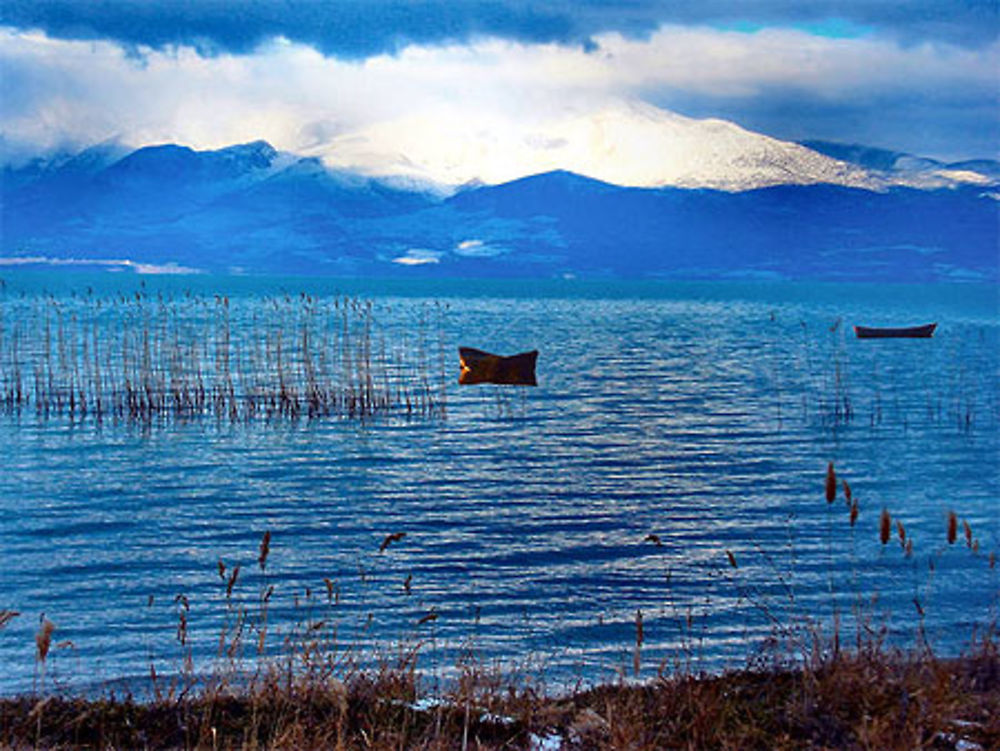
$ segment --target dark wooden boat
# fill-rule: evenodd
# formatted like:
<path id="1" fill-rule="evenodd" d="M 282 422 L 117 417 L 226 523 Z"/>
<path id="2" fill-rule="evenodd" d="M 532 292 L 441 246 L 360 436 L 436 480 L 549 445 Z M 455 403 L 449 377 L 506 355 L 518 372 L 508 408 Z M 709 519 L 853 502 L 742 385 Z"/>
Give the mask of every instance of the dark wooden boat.
<path id="1" fill-rule="evenodd" d="M 854 326 L 854 328 L 857 338 L 865 339 L 874 338 L 928 338 L 932 337 L 937 325 L 936 323 L 911 327 L 889 328 L 883 328 L 859 326 Z"/>
<path id="2" fill-rule="evenodd" d="M 500 356 L 473 348 L 459 347 L 461 370 L 458 384 L 469 385 L 487 383 L 511 385 L 537 386 L 535 368 L 538 355 L 538 350 L 509 356 Z"/>

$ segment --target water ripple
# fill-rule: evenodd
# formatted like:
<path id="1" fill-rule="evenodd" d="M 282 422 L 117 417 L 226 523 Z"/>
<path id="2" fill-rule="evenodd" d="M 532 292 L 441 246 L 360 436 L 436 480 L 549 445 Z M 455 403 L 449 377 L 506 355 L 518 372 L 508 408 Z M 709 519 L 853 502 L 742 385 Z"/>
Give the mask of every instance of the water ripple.
<path id="1" fill-rule="evenodd" d="M 199 420 L 136 430 L 126 425 L 71 426 L 26 415 L 0 417 L 0 541 L 7 561 L 0 572 L 0 607 L 22 611 L 0 637 L 0 692 L 29 689 L 33 672 L 33 629 L 43 611 L 74 645 L 80 680 L 142 674 L 152 653 L 165 670 L 178 664 L 173 636 L 180 593 L 190 598 L 192 639 L 209 660 L 227 607 L 217 562 L 242 568 L 234 598 L 253 608 L 264 586 L 276 586 L 272 623 L 277 633 L 302 619 L 307 587 L 320 608 L 329 578 L 340 595 L 334 613 L 350 638 L 388 640 L 435 629 L 436 659 L 445 662 L 471 637 L 487 657 L 544 662 L 554 673 L 604 679 L 630 666 L 636 610 L 644 614 L 649 660 L 699 659 L 710 668 L 739 661 L 772 634 L 774 616 L 787 623 L 846 613 L 875 594 L 901 638 L 913 637 L 915 587 L 927 613 L 926 628 L 947 652 L 996 609 L 996 575 L 986 558 L 1000 547 L 1000 390 L 997 319 L 921 290 L 877 300 L 845 288 L 788 289 L 666 285 L 657 295 L 520 299 L 484 296 L 453 299 L 439 336 L 445 352 L 466 343 L 509 351 L 539 346 L 541 388 L 527 392 L 448 387 L 447 420 L 309 421 L 232 425 Z M 830 329 L 832 320 L 921 320 L 931 312 L 943 321 L 935 340 L 872 346 Z M 822 495 L 828 460 L 850 481 L 861 512 L 853 528 L 843 498 L 828 506 Z M 378 318 L 387 327 L 412 325 L 425 298 L 383 299 L 395 314 Z M 895 535 L 885 547 L 877 539 L 882 507 L 903 523 L 915 552 L 908 557 Z M 950 508 L 970 524 L 979 552 L 944 538 Z M 273 533 L 266 573 L 256 563 L 263 531 Z M 233 308 L 251 316 L 259 297 L 233 294 Z M 71 681 L 74 661 L 57 653 L 53 664 Z M 407 534 L 382 553 L 378 546 L 391 531 Z M 439 619 L 417 627 L 429 611 Z"/>

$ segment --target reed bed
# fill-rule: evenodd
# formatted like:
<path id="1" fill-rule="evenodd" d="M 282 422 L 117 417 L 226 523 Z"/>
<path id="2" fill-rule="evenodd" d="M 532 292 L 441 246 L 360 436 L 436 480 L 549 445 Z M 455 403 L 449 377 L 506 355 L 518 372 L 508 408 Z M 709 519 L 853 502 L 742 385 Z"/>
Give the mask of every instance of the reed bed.
<path id="1" fill-rule="evenodd" d="M 772 313 L 768 322 L 771 335 L 760 351 L 756 371 L 771 398 L 779 426 L 798 413 L 802 422 L 836 430 L 866 425 L 874 430 L 891 427 L 953 427 L 963 434 L 993 430 L 1000 424 L 1000 408 L 994 383 L 997 371 L 995 330 L 958 324 L 938 332 L 934 338 L 925 340 L 857 340 L 842 319 L 793 323 Z M 913 378 L 914 371 L 924 373 L 926 377 Z"/>
<path id="2" fill-rule="evenodd" d="M 186 293 L 178 297 L 151 296 L 142 291 L 129 295 L 6 299 L 0 311 L 0 410 L 10 413 L 33 413 L 43 418 L 150 423 L 167 419 L 217 418 L 236 422 L 256 419 L 340 417 L 365 419 L 386 415 L 421 417 L 444 416 L 446 405 L 442 352 L 432 353 L 427 334 L 428 318 L 440 325 L 444 309 L 436 305 L 411 323 L 414 331 L 381 322 L 387 311 L 368 300 L 348 297 L 318 298 L 305 294 L 234 300 L 225 296 L 203 297 Z"/>

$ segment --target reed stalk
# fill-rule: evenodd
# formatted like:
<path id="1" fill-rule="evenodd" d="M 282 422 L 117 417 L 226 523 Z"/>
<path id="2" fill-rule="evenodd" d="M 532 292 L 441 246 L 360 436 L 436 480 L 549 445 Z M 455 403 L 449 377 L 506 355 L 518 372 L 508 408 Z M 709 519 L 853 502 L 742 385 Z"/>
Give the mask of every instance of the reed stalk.
<path id="1" fill-rule="evenodd" d="M 394 321 L 387 327 L 379 326 L 379 308 L 371 301 L 348 298 L 321 299 L 306 295 L 236 301 L 221 295 L 212 300 L 186 295 L 182 299 L 160 296 L 154 301 L 141 293 L 101 299 L 90 295 L 62 302 L 41 298 L 4 309 L 0 319 L 0 411 L 16 414 L 30 408 L 41 418 L 94 419 L 151 423 L 165 420 L 208 417 L 235 422 L 253 419 L 342 417 L 366 420 L 381 416 L 444 417 L 444 389 L 431 389 L 432 372 L 445 370 L 444 362 L 433 363 L 423 328 L 413 336 Z"/>

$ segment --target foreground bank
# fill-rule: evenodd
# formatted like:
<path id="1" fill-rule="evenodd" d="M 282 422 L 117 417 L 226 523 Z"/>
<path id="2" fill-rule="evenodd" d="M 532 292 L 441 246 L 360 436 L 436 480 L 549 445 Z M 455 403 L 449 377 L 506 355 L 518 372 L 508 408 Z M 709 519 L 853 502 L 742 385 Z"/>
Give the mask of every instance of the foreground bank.
<path id="1" fill-rule="evenodd" d="M 277 670 L 240 691 L 218 681 L 191 696 L 183 692 L 142 703 L 127 697 L 92 699 L 61 697 L 24 697 L 0 701 L 0 746 L 7 748 L 201 748 L 546 749 L 780 748 L 991 749 L 1000 747 L 1000 658 L 992 640 L 979 641 L 963 658 L 942 660 L 925 650 L 903 653 L 880 649 L 875 639 L 848 652 L 827 643 L 797 667 L 771 666 L 713 676 L 671 671 L 642 685 L 608 685 L 550 698 L 535 685 L 468 663 L 449 692 L 438 700 L 421 699 L 420 681 L 407 660 L 354 676 L 345 682 L 320 674 L 295 677 Z"/>

